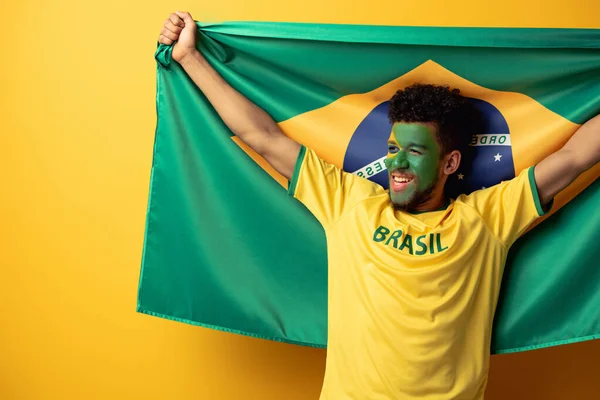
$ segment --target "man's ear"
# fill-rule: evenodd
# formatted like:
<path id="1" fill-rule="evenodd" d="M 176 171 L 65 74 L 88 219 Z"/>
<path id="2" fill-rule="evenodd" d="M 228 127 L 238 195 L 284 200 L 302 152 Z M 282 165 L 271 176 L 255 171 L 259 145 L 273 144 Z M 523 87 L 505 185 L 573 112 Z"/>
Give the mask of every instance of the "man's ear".
<path id="1" fill-rule="evenodd" d="M 444 158 L 443 173 L 446 175 L 450 175 L 456 172 L 460 166 L 461 158 L 461 154 L 459 150 L 454 150 L 445 156 Z"/>

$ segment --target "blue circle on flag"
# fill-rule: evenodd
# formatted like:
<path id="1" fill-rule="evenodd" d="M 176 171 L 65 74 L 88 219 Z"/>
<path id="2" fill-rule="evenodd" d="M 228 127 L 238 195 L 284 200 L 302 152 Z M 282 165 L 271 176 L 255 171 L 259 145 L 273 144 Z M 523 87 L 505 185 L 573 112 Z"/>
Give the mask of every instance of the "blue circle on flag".
<path id="1" fill-rule="evenodd" d="M 490 187 L 500 182 L 514 178 L 515 174 L 509 127 L 503 115 L 493 104 L 480 99 L 468 98 L 481 114 L 484 121 L 481 132 L 473 137 L 470 144 L 474 150 L 472 163 L 468 171 L 463 168 L 458 171 L 449 178 L 460 193 L 470 193 L 475 190 Z M 344 159 L 343 169 L 348 172 L 357 174 L 373 181 L 388 189 L 388 175 L 382 160 L 387 154 L 387 142 L 393 125 L 388 121 L 389 100 L 375 107 L 363 120 L 355 130 L 347 148 Z"/>

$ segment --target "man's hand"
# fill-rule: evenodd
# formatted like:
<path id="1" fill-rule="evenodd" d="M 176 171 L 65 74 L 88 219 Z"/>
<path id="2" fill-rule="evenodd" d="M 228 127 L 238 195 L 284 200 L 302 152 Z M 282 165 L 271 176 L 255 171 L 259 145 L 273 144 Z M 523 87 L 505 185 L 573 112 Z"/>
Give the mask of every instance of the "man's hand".
<path id="1" fill-rule="evenodd" d="M 197 27 L 195 22 L 189 13 L 176 11 L 170 15 L 168 19 L 164 21 L 164 26 L 158 39 L 159 43 L 167 45 L 175 44 L 173 48 L 172 57 L 175 61 L 181 63 L 183 59 L 197 52 L 196 45 L 196 41 Z"/>

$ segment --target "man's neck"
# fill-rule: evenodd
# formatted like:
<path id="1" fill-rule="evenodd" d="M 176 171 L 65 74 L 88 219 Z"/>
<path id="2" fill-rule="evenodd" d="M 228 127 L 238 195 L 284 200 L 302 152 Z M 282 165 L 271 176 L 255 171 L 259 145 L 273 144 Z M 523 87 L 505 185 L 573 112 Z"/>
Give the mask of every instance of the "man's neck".
<path id="1" fill-rule="evenodd" d="M 444 192 L 444 188 L 442 184 L 442 186 L 438 186 L 436 190 L 421 203 L 417 205 L 408 211 L 419 212 L 427 212 L 439 210 L 443 208 L 448 204 L 448 200 Z"/>
<path id="2" fill-rule="evenodd" d="M 417 206 L 410 210 L 408 211 L 417 212 L 426 212 L 435 211 L 439 210 L 443 208 L 448 205 L 448 200 L 445 196 L 440 199 L 428 201 Z"/>

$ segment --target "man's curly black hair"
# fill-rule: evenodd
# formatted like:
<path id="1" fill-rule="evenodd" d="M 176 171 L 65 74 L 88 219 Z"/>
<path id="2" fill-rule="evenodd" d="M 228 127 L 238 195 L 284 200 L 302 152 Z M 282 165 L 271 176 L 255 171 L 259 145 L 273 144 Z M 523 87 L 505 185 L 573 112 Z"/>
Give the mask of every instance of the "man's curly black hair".
<path id="1" fill-rule="evenodd" d="M 451 89 L 447 86 L 417 83 L 397 91 L 391 100 L 388 117 L 391 123 L 402 122 L 408 122 L 429 123 L 434 125 L 438 142 L 441 148 L 441 156 L 445 155 L 454 150 L 459 150 L 465 162 L 470 158 L 469 143 L 473 135 L 480 131 L 482 120 L 481 116 L 471 101 L 461 95 L 459 89 Z"/>

